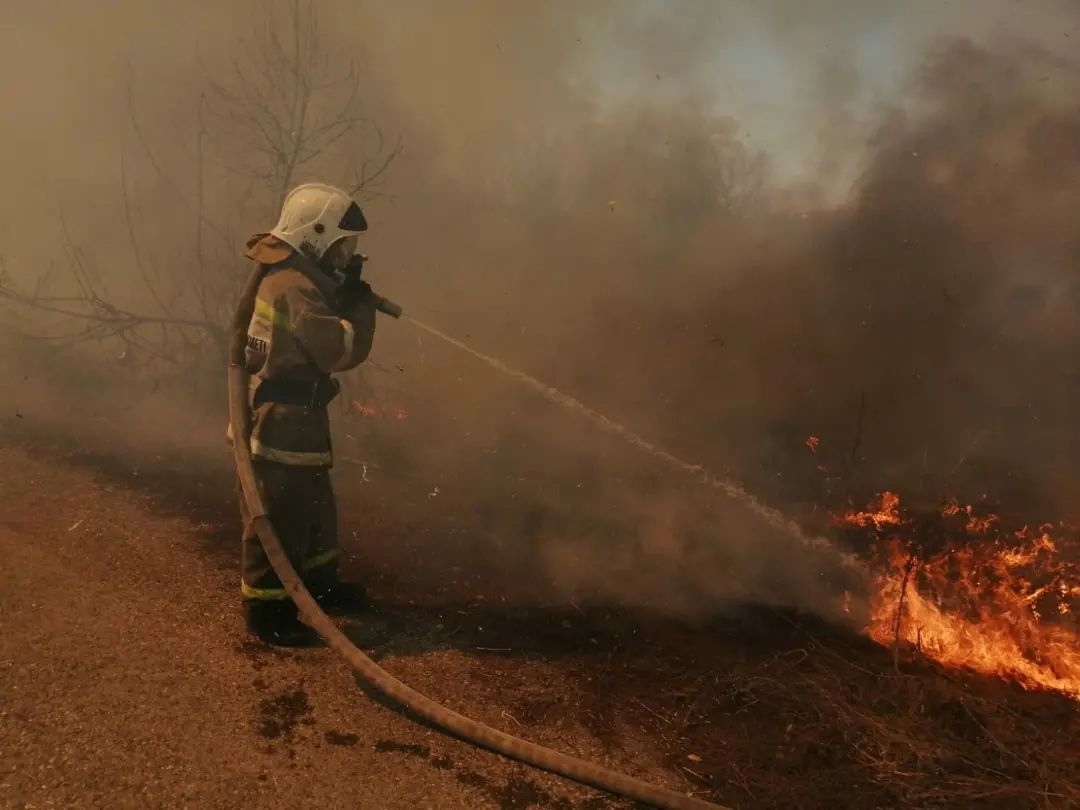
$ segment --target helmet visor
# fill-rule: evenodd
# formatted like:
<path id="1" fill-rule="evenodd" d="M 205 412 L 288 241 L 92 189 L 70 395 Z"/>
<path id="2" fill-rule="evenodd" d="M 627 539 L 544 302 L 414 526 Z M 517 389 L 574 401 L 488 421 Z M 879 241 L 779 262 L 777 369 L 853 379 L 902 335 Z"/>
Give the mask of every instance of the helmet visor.
<path id="1" fill-rule="evenodd" d="M 367 221 L 360 207 L 353 200 L 350 204 L 338 224 L 339 230 L 355 233 L 362 232 L 367 230 Z"/>

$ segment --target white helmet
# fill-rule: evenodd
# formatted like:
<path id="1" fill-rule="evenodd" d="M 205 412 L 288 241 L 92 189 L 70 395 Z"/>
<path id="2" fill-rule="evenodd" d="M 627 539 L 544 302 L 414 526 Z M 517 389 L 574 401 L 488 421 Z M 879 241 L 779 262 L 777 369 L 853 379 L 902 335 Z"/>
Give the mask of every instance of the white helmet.
<path id="1" fill-rule="evenodd" d="M 341 239 L 367 230 L 367 222 L 360 208 L 344 190 L 318 182 L 301 185 L 292 190 L 284 200 L 279 222 L 270 233 L 316 261 L 321 258 L 329 247 Z"/>

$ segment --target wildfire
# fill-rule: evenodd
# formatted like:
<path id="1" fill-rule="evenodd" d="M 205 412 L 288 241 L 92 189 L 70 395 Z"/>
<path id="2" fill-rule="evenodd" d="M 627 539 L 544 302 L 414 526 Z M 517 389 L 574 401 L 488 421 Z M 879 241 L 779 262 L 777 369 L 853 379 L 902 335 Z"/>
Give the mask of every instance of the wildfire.
<path id="1" fill-rule="evenodd" d="M 979 515 L 977 509 L 950 501 L 935 515 L 916 518 L 903 512 L 898 495 L 885 491 L 868 508 L 835 517 L 841 526 L 872 529 L 877 540 L 870 622 L 865 632 L 879 644 L 909 644 L 941 664 L 969 669 L 1010 679 L 1025 687 L 1054 689 L 1080 700 L 1080 568 L 1077 539 L 1064 527 L 1044 526 L 1006 531 L 997 515 Z M 928 525 L 937 526 L 933 536 Z"/>

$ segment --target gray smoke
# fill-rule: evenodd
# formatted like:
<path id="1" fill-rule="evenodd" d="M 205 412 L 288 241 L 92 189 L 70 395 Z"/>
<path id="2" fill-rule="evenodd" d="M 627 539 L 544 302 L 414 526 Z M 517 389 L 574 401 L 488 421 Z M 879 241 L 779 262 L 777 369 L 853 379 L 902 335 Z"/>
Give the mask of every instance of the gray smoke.
<path id="1" fill-rule="evenodd" d="M 1071 366 L 1079 336 L 1073 324 L 1079 72 L 1067 54 L 1077 10 L 1069 4 L 954 3 L 925 14 L 853 3 L 761 4 L 550 3 L 526 10 L 494 1 L 459 6 L 319 3 L 327 51 L 354 55 L 366 117 L 406 147 L 369 202 L 371 281 L 422 319 L 574 396 L 671 452 L 731 477 L 804 522 L 820 519 L 815 506 L 889 486 L 921 498 L 994 496 L 1038 518 L 1065 512 L 1076 471 L 1070 436 L 1078 392 Z M 342 421 L 339 454 L 370 466 L 388 509 L 459 521 L 472 539 L 416 549 L 439 565 L 495 566 L 524 591 L 654 603 L 693 612 L 745 597 L 818 608 L 831 603 L 834 571 L 679 474 L 664 469 L 402 324 L 383 321 L 373 365 L 351 384 L 352 398 L 409 412 L 407 421 Z M 84 37 L 86 9 L 70 3 L 10 3 L 0 10 L 1 65 L 35 81 L 4 85 L 5 103 L 21 112 L 0 125 L 15 192 L 1 202 L 6 271 L 27 284 L 52 263 L 57 289 L 67 278 L 58 215 L 115 297 L 132 307 L 152 306 L 135 265 L 128 220 L 138 235 L 142 263 L 179 296 L 194 269 L 197 109 L 207 81 L 226 81 L 263 12 L 260 5 L 105 3 L 113 26 L 91 42 Z M 268 203 L 232 165 L 246 141 L 218 118 L 203 177 L 206 265 L 230 280 L 243 273 L 240 239 L 270 225 Z M 70 356 L 6 341 L 19 366 L 127 402 L 127 385 L 152 387 L 115 345 L 83 347 Z M 369 498 L 356 463 L 339 468 L 343 499 Z M 142 409 L 122 422 L 159 435 L 164 412 Z M 296 178 L 334 180 L 332 163 L 314 164 Z M 207 407 L 206 434 L 218 434 L 221 408 Z M 823 440 L 816 454 L 804 444 L 811 434 Z"/>

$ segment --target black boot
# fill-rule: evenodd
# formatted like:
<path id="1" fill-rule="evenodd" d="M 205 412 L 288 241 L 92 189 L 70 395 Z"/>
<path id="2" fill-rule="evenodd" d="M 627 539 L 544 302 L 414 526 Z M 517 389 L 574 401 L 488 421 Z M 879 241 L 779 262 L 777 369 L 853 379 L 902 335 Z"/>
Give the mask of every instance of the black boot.
<path id="1" fill-rule="evenodd" d="M 249 600 L 244 602 L 244 611 L 248 631 L 266 643 L 284 647 L 305 647 L 318 646 L 321 642 L 317 633 L 299 619 L 295 604 L 290 600 Z"/>
<path id="2" fill-rule="evenodd" d="M 335 578 L 328 583 L 321 583 L 312 590 L 313 595 L 321 607 L 328 612 L 359 612 L 368 607 L 365 588 L 362 584 L 353 582 L 343 582 Z"/>

